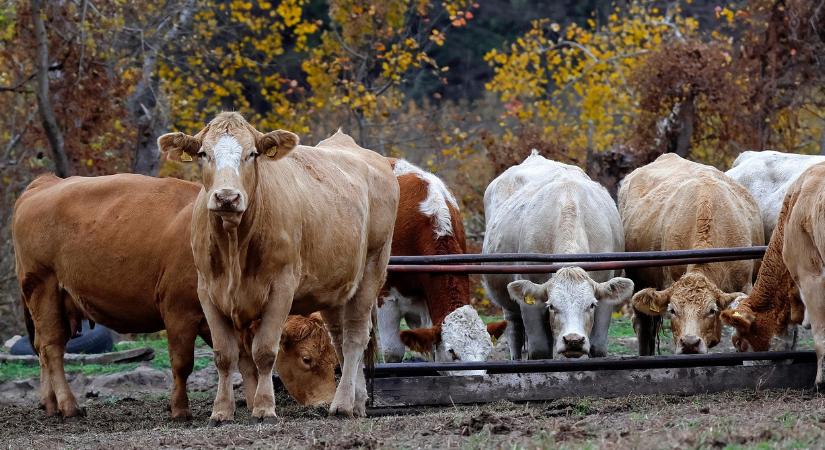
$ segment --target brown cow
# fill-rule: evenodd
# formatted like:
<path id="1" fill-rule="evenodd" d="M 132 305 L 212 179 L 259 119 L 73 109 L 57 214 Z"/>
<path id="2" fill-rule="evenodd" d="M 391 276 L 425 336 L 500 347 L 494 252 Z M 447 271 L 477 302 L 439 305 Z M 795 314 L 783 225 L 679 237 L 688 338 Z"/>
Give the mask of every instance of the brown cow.
<path id="1" fill-rule="evenodd" d="M 675 154 L 664 154 L 652 163 L 635 170 L 623 180 L 619 193 L 619 209 L 624 225 L 626 251 L 649 251 L 761 245 L 764 241 L 763 228 L 757 203 L 744 188 L 715 168 L 686 160 Z M 655 332 L 661 316 L 667 313 L 670 317 L 676 353 L 704 353 L 719 342 L 721 335 L 720 311 L 726 308 L 740 293 L 734 291 L 750 291 L 754 264 L 751 260 L 627 270 L 627 274 L 639 286 L 649 286 L 635 294 L 632 301 L 637 314 L 635 324 L 639 338 L 640 355 L 654 354 Z"/>
<path id="2" fill-rule="evenodd" d="M 197 279 L 189 240 L 192 206 L 201 185 L 179 180 L 122 174 L 95 178 L 75 177 L 63 180 L 51 175 L 42 176 L 32 182 L 16 203 L 12 228 L 17 268 L 30 337 L 41 361 L 41 400 L 48 416 L 59 413 L 68 418 L 81 412 L 66 382 L 63 370 L 63 356 L 66 340 L 76 332 L 82 318 L 88 318 L 123 333 L 146 333 L 166 329 L 174 383 L 171 399 L 172 418 L 190 418 L 185 382 L 193 369 L 194 341 L 198 335 L 211 344 L 210 334 L 197 297 Z M 296 343 L 278 361 L 278 370 L 287 389 L 302 403 L 331 402 L 334 386 L 334 365 L 328 361 L 333 350 L 327 334 L 319 331 L 320 318 L 309 319 L 295 316 L 287 322 L 284 341 Z M 245 363 L 245 388 L 250 402 L 254 365 Z"/>
<path id="3" fill-rule="evenodd" d="M 815 244 L 819 211 L 818 206 L 825 191 L 825 164 L 817 164 L 808 169 L 791 184 L 785 197 L 753 290 L 748 296 L 741 299 L 736 307 L 723 313 L 722 319 L 737 330 L 731 340 L 738 351 L 769 351 L 773 337 L 779 336 L 786 340 L 790 327 L 803 323 L 805 309 L 796 280 L 808 278 L 799 271 L 799 263 L 786 264 L 786 260 L 801 259 Z M 819 273 L 806 275 L 821 276 L 822 260 L 818 254 L 810 264 L 819 267 Z M 793 253 L 801 246 L 805 246 L 805 253 Z M 792 266 L 796 273 L 789 271 Z"/>
<path id="4" fill-rule="evenodd" d="M 384 287 L 384 295 L 378 314 L 378 321 L 381 351 L 387 362 L 401 362 L 405 352 L 405 346 L 417 351 L 434 354 L 437 361 L 485 361 L 492 350 L 492 342 L 484 324 L 469 304 L 469 276 L 460 274 L 390 273 Z M 457 202 L 444 183 L 436 176 L 402 159 L 389 159 L 400 186 L 400 199 L 393 237 L 392 256 L 462 254 L 466 252 L 465 233 Z M 412 329 L 400 332 L 400 321 L 403 317 Z M 497 337 L 504 330 L 499 324 Z"/>
<path id="5" fill-rule="evenodd" d="M 201 163 L 204 186 L 196 200 L 192 217 L 192 245 L 198 276 L 198 292 L 213 338 L 219 381 L 210 423 L 215 424 L 233 420 L 235 406 L 229 375 L 241 352 L 250 352 L 259 374 L 252 416 L 261 420 L 275 418 L 274 392 L 270 375 L 277 357 L 282 328 L 289 312 L 304 314 L 320 310 L 334 342 L 343 373 L 329 413 L 365 416 L 367 392 L 361 363 L 370 338 L 371 314 L 386 274 L 399 195 L 397 182 L 384 157 L 360 147 L 341 131 L 314 147 L 298 146 L 298 136 L 282 129 L 262 134 L 236 113 L 221 113 L 194 137 L 175 132 L 161 137 L 158 145 L 170 158 L 188 160 L 196 154 Z M 249 324 L 260 321 L 257 332 L 250 332 Z"/>

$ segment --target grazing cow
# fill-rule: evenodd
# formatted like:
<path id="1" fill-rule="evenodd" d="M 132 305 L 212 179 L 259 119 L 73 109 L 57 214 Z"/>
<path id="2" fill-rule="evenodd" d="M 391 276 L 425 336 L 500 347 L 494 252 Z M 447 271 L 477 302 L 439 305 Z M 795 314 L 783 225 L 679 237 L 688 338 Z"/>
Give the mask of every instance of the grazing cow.
<path id="1" fill-rule="evenodd" d="M 166 329 L 174 383 L 171 398 L 172 418 L 191 418 L 185 382 L 193 369 L 195 339 L 199 335 L 211 345 L 211 337 L 197 297 L 197 280 L 189 237 L 193 204 L 201 185 L 174 179 L 163 179 L 127 174 L 91 178 L 75 177 L 63 180 L 51 175 L 42 176 L 32 182 L 16 203 L 12 227 L 17 271 L 29 336 L 41 362 L 41 401 L 48 415 L 60 414 L 69 418 L 81 412 L 62 372 L 65 342 L 79 329 L 81 320 L 87 318 L 123 333 L 146 333 Z M 327 362 L 334 350 L 327 334 L 320 327 L 307 328 L 307 322 L 318 324 L 320 319 L 291 316 L 287 323 L 284 340 L 296 343 L 278 359 L 278 371 L 286 387 L 299 402 L 306 404 L 330 403 L 335 386 L 334 365 Z M 249 403 L 254 392 L 254 365 L 245 358 L 243 362 L 245 387 Z"/>
<path id="2" fill-rule="evenodd" d="M 362 361 L 370 339 L 371 313 L 385 279 L 399 194 L 398 184 L 387 161 L 378 154 L 362 148 L 341 131 L 314 147 L 299 146 L 296 134 L 281 130 L 261 134 L 238 113 L 221 113 L 194 137 L 178 132 L 159 137 L 159 146 L 169 158 L 186 161 L 198 156 L 204 184 L 193 207 L 191 243 L 198 275 L 198 294 L 212 335 L 219 381 L 210 421 L 213 425 L 233 420 L 235 405 L 229 374 L 242 352 L 249 352 L 258 371 L 252 416 L 262 421 L 276 417 L 271 373 L 277 357 L 284 322 L 289 313 L 306 314 L 320 310 L 333 341 L 343 371 L 329 413 L 364 416 L 367 397 Z"/>
<path id="3" fill-rule="evenodd" d="M 715 168 L 686 160 L 673 153 L 661 155 L 652 163 L 635 170 L 624 179 L 619 191 L 619 210 L 623 219 L 626 251 L 656 251 L 761 245 L 765 241 L 758 206 L 747 190 Z M 732 261 L 718 263 L 636 269 L 626 271 L 637 285 L 646 287 L 635 294 L 632 301 L 636 314 L 634 322 L 639 339 L 640 355 L 652 355 L 655 350 L 655 336 L 663 314 L 670 316 L 676 354 L 704 353 L 719 342 L 721 335 L 720 311 L 728 307 L 741 291 L 750 292 L 754 261 Z"/>
<path id="4" fill-rule="evenodd" d="M 589 178 L 580 168 L 546 159 L 534 152 L 519 165 L 509 168 L 489 185 L 484 196 L 486 223 L 486 233 L 483 246 L 483 253 L 527 252 L 550 253 L 582 253 L 623 251 L 624 240 L 620 217 L 613 201 L 606 189 Z M 551 277 L 542 274 L 504 275 L 484 275 L 483 280 L 493 301 L 502 307 L 507 324 L 507 332 L 512 359 L 521 359 L 526 334 L 528 358 L 605 356 L 607 351 L 607 334 L 612 312 L 618 304 L 628 300 L 633 291 L 633 284 L 629 279 L 616 277 L 620 271 L 604 271 L 587 273 L 578 268 L 564 268 Z"/>
<path id="5" fill-rule="evenodd" d="M 378 311 L 379 341 L 384 359 L 388 362 L 399 362 L 404 358 L 405 346 L 417 351 L 434 354 L 436 361 L 485 361 L 492 350 L 492 341 L 477 313 L 461 307 L 469 304 L 469 276 L 465 274 L 389 273 L 384 289 L 385 293 Z M 457 202 L 442 180 L 404 160 L 389 159 L 400 186 L 400 200 L 393 234 L 392 255 L 438 255 L 461 254 L 466 252 L 465 234 Z M 400 318 L 404 318 L 412 330 L 400 331 Z"/>
<path id="6" fill-rule="evenodd" d="M 825 156 L 813 155 L 804 155 L 771 151 L 745 151 L 737 157 L 727 175 L 741 184 L 751 193 L 759 206 L 763 223 L 766 240 L 770 240 L 770 236 L 777 224 L 777 220 L 784 197 L 790 186 L 802 172 L 812 165 L 825 161 Z"/>
<path id="7" fill-rule="evenodd" d="M 790 263 L 786 261 L 809 256 L 815 246 L 821 245 L 817 242 L 818 205 L 825 190 L 825 164 L 817 164 L 804 171 L 790 186 L 782 204 L 777 223 L 764 257 L 753 289 L 747 297 L 739 299 L 737 306 L 723 312 L 722 317 L 725 322 L 734 327 L 736 331 L 732 337 L 733 346 L 739 351 L 767 351 L 771 349 L 771 342 L 774 337 L 780 337 L 787 345 L 793 328 L 802 322 L 806 308 L 797 281 L 816 279 L 817 274 L 799 272 L 805 266 L 821 267 L 821 257 L 817 255 L 813 260 Z M 801 246 L 805 253 L 798 253 Z"/>

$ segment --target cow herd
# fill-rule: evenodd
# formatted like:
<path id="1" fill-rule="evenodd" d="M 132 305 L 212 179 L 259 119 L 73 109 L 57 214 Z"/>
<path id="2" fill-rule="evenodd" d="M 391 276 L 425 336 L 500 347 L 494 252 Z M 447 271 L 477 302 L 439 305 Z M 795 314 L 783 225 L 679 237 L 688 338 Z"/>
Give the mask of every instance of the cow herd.
<path id="1" fill-rule="evenodd" d="M 769 152 L 744 152 L 728 173 L 668 153 L 629 174 L 620 185 L 617 202 L 579 168 L 546 159 L 535 152 L 491 182 L 484 195 L 486 226 L 483 253 L 586 253 L 740 247 L 769 244 L 764 260 L 592 272 L 569 266 L 551 275 L 484 275 L 482 280 L 489 296 L 503 310 L 505 321 L 486 325 L 469 303 L 470 282 L 466 274 L 386 273 L 390 255 L 443 255 L 467 252 L 459 205 L 442 180 L 406 161 L 384 157 L 362 148 L 340 131 L 313 147 L 299 145 L 297 135 L 283 130 L 261 133 L 236 113 L 221 113 L 195 136 L 172 132 L 159 138 L 159 147 L 169 160 L 200 162 L 202 183 L 125 174 L 91 178 L 42 176 L 32 182 L 16 203 L 11 230 L 28 334 L 41 361 L 41 403 L 47 415 L 76 416 L 83 413 L 66 380 L 63 365 L 65 345 L 85 318 L 124 333 L 167 331 L 174 384 L 170 401 L 172 418 L 190 418 L 186 382 L 193 369 L 195 338 L 201 337 L 213 348 L 219 383 L 209 423 L 218 424 L 233 420 L 235 407 L 231 371 L 241 372 L 247 406 L 256 420 L 267 421 L 276 416 L 272 372 L 276 370 L 290 394 L 304 405 L 328 404 L 331 415 L 364 416 L 367 396 L 363 367 L 377 353 L 384 361 L 401 361 L 407 349 L 429 354 L 437 361 L 485 361 L 493 352 L 493 339 L 505 333 L 512 359 L 606 357 L 611 316 L 622 304 L 631 303 L 641 356 L 653 354 L 663 318 L 669 318 L 675 354 L 704 353 L 720 342 L 723 322 L 734 327 L 733 344 L 740 351 L 768 351 L 775 336 L 792 349 L 797 325 L 812 326 L 818 357 L 817 387 L 825 385 L 822 357 L 825 350 L 825 170 L 824 158 Z M 336 387 L 334 371 L 342 368 Z M 411 329 L 401 331 L 402 318 Z"/>

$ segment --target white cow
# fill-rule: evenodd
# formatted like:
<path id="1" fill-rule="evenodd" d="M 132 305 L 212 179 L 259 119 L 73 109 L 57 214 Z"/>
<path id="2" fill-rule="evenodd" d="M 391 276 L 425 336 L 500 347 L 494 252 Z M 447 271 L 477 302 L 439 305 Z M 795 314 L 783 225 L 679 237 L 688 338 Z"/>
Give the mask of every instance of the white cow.
<path id="1" fill-rule="evenodd" d="M 509 168 L 489 185 L 484 196 L 486 227 L 483 253 L 521 252 L 554 253 L 587 253 L 624 251 L 624 235 L 621 220 L 614 202 L 604 187 L 593 181 L 578 167 L 545 159 L 535 151 L 519 165 Z M 483 275 L 483 281 L 492 300 L 502 308 L 508 324 L 506 331 L 513 359 L 520 359 L 526 334 L 528 355 L 532 359 L 547 358 L 605 356 L 607 351 L 607 335 L 611 314 L 616 306 L 629 299 L 633 291 L 633 283 L 630 279 L 615 277 L 619 271 L 586 272 L 579 268 L 565 268 L 549 278 L 547 274 L 521 275 Z"/>
<path id="2" fill-rule="evenodd" d="M 825 161 L 825 156 L 793 154 L 767 150 L 768 151 L 745 151 L 738 156 L 726 174 L 744 186 L 752 195 L 757 202 L 762 218 L 766 241 L 770 240 L 770 236 L 777 223 L 778 216 L 786 193 L 793 182 L 810 166 Z"/>

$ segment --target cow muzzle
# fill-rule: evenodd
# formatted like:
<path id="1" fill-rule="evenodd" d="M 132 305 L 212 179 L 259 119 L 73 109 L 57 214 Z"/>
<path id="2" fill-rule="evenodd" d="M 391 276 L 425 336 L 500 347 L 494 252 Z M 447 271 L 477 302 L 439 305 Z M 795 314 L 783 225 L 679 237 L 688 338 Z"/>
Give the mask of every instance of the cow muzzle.
<path id="1" fill-rule="evenodd" d="M 245 210 L 244 196 L 239 190 L 231 188 L 221 188 L 214 191 L 210 197 L 207 206 L 210 211 L 218 213 L 243 213 Z"/>
<path id="2" fill-rule="evenodd" d="M 589 343 L 586 337 L 577 333 L 569 333 L 561 337 L 562 345 L 557 350 L 557 354 L 569 359 L 587 358 L 589 354 Z"/>
<path id="3" fill-rule="evenodd" d="M 707 347 L 703 339 L 694 335 L 685 335 L 678 339 L 676 351 L 677 354 L 702 354 L 707 353 Z"/>

